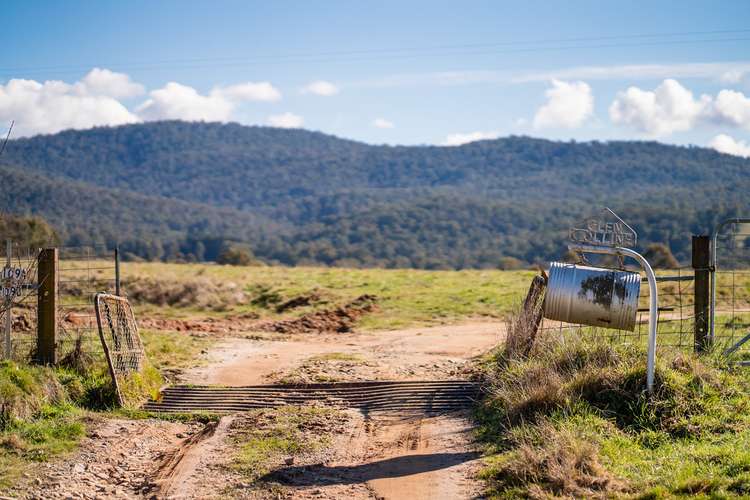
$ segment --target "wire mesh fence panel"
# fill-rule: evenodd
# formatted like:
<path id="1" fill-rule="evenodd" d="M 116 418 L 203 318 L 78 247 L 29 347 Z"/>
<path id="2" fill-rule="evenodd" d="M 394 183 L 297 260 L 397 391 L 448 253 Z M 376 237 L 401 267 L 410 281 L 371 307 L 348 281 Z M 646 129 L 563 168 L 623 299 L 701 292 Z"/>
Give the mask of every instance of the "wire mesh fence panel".
<path id="1" fill-rule="evenodd" d="M 120 404 L 126 404 L 127 391 L 122 389 L 127 386 L 130 375 L 141 372 L 145 362 L 145 352 L 142 344 L 133 312 L 127 299 L 115 295 L 100 293 L 95 296 L 95 309 L 99 334 L 117 393 Z"/>
<path id="2" fill-rule="evenodd" d="M 0 356 L 6 357 L 6 352 L 10 352 L 10 358 L 19 361 L 31 361 L 35 356 L 36 348 L 37 298 L 36 294 L 37 272 L 37 250 L 28 248 L 12 242 L 9 251 L 4 241 L 0 248 L 0 266 L 3 271 L 0 278 L 2 282 L 0 294 L 0 330 L 4 333 L 0 334 Z M 10 319 L 10 333 L 8 340 L 6 332 L 8 315 Z"/>
<path id="3" fill-rule="evenodd" d="M 715 267 L 714 278 L 715 282 L 714 329 L 714 339 L 718 347 L 726 349 L 735 345 L 750 333 L 750 223 L 741 223 L 737 222 L 724 225 L 716 236 L 715 245 Z M 750 357 L 750 341 L 738 348 L 737 353 L 745 358 Z"/>
<path id="4" fill-rule="evenodd" d="M 668 347 L 686 351 L 694 349 L 694 273 L 692 268 L 683 267 L 676 269 L 657 271 L 657 281 L 659 310 L 657 320 L 657 347 Z M 650 296 L 644 273 L 640 273 L 642 281 L 634 330 L 627 330 L 588 326 L 544 319 L 540 328 L 540 335 L 554 335 L 563 338 L 567 336 L 580 336 L 613 344 L 646 346 L 648 341 L 649 307 Z"/>
<path id="5" fill-rule="evenodd" d="M 103 355 L 99 337 L 94 302 L 94 298 L 97 293 L 116 293 L 116 265 L 114 251 L 103 245 L 93 246 L 60 247 L 59 252 L 59 261 L 58 274 L 59 278 L 58 323 L 58 336 L 57 343 L 58 359 L 63 360 L 68 356 L 72 356 L 82 352 L 96 357 Z"/>

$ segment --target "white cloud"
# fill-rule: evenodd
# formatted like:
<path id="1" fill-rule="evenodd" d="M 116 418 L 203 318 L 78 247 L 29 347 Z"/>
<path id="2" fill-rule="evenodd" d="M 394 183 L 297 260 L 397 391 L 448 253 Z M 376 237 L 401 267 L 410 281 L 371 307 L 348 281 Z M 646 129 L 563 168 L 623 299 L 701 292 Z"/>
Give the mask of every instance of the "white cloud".
<path id="1" fill-rule="evenodd" d="M 218 88 L 217 91 L 227 99 L 242 101 L 254 101 L 273 102 L 281 100 L 282 96 L 281 92 L 277 89 L 269 82 L 247 82 L 223 88 Z"/>
<path id="2" fill-rule="evenodd" d="M 15 120 L 14 135 L 25 136 L 43 133 L 54 133 L 66 129 L 82 129 L 106 125 L 118 125 L 136 122 L 140 120 L 117 100 L 107 95 L 93 94 L 88 85 L 81 82 L 72 85 L 59 81 L 48 81 L 41 83 L 32 80 L 12 79 L 4 85 L 0 85 L 0 123 Z M 108 92 L 113 92 L 113 87 L 109 87 Z M 97 91 L 103 91 L 101 86 Z"/>
<path id="3" fill-rule="evenodd" d="M 0 123 L 15 120 L 14 136 L 27 136 L 42 133 L 53 133 L 68 129 L 82 129 L 106 125 L 113 126 L 149 120 L 171 119 L 217 121 L 228 121 L 239 104 L 250 101 L 272 102 L 282 99 L 281 92 L 268 82 L 247 82 L 221 87 L 215 87 L 206 95 L 201 94 L 194 88 L 171 81 L 163 87 L 150 92 L 147 100 L 131 111 L 120 101 L 145 93 L 144 86 L 132 80 L 129 75 L 102 68 L 94 68 L 80 80 L 72 83 L 57 81 L 46 81 L 42 83 L 33 80 L 13 79 L 0 86 Z"/>
<path id="4" fill-rule="evenodd" d="M 206 95 L 201 94 L 191 87 L 174 82 L 170 82 L 162 88 L 149 92 L 150 98 L 136 109 L 139 116 L 146 120 L 178 119 L 192 121 L 229 121 L 238 104 L 247 101 L 275 101 L 281 99 L 281 93 L 268 82 L 254 83 L 250 82 L 224 87 L 215 87 Z"/>
<path id="5" fill-rule="evenodd" d="M 373 126 L 377 128 L 384 129 L 391 129 L 395 127 L 394 123 L 390 121 L 383 118 L 376 118 L 372 123 Z"/>
<path id="6" fill-rule="evenodd" d="M 726 89 L 719 92 L 714 102 L 712 111 L 714 118 L 722 123 L 734 126 L 750 129 L 750 99 L 740 92 Z"/>
<path id="7" fill-rule="evenodd" d="M 750 144 L 744 141 L 740 141 L 736 140 L 730 136 L 724 134 L 716 135 L 709 144 L 710 147 L 722 153 L 749 158 L 750 158 Z"/>
<path id="8" fill-rule="evenodd" d="M 115 98 L 127 98 L 142 95 L 145 91 L 143 85 L 132 81 L 129 75 L 122 73 L 113 72 L 107 69 L 93 68 L 77 85 L 79 91 L 83 94 L 107 96 Z"/>
<path id="9" fill-rule="evenodd" d="M 715 97 L 705 94 L 696 99 L 692 92 L 673 79 L 666 79 L 651 92 L 633 86 L 619 93 L 609 109 L 610 118 L 614 124 L 629 126 L 649 136 L 657 137 L 691 129 L 702 124 L 719 124 L 750 129 L 750 99 L 740 92 L 726 89 L 721 90 Z"/>
<path id="10" fill-rule="evenodd" d="M 585 66 L 565 68 L 557 70 L 516 75 L 511 78 L 512 83 L 523 83 L 548 81 L 552 79 L 607 80 L 637 80 L 650 79 L 661 80 L 669 78 L 675 79 L 679 78 L 706 79 L 723 81 L 727 83 L 737 83 L 738 80 L 731 82 L 726 79 L 741 78 L 742 74 L 750 72 L 750 61 L 735 61 L 737 62 L 707 63 L 648 64 L 632 65 Z"/>
<path id="11" fill-rule="evenodd" d="M 298 128 L 302 127 L 304 121 L 302 116 L 297 115 L 290 112 L 286 112 L 278 115 L 272 115 L 268 117 L 268 122 L 271 126 L 283 128 Z"/>
<path id="12" fill-rule="evenodd" d="M 620 125 L 628 125 L 650 136 L 661 136 L 690 129 L 702 118 L 710 112 L 711 98 L 705 95 L 699 99 L 695 99 L 692 93 L 675 80 L 667 78 L 653 91 L 645 91 L 637 87 L 631 86 L 625 91 L 619 93 L 609 109 L 609 114 L 613 123 Z"/>
<path id="13" fill-rule="evenodd" d="M 304 93 L 310 93 L 315 95 L 329 97 L 338 94 L 340 90 L 337 86 L 330 82 L 322 80 L 317 80 L 319 81 L 314 81 L 305 86 L 302 91 Z"/>
<path id="14" fill-rule="evenodd" d="M 495 131 L 474 131 L 476 132 L 464 133 L 457 133 L 448 135 L 443 143 L 446 146 L 457 146 L 481 140 L 497 139 L 500 135 L 500 133 Z"/>
<path id="15" fill-rule="evenodd" d="M 552 87 L 545 92 L 548 101 L 536 112 L 533 122 L 534 128 L 578 128 L 593 114 L 594 99 L 589 85 L 582 81 L 568 82 L 557 80 L 552 80 Z"/>
<path id="16" fill-rule="evenodd" d="M 234 108 L 233 103 L 219 92 L 213 91 L 208 95 L 201 95 L 194 88 L 174 82 L 169 82 L 164 87 L 150 92 L 150 98 L 138 107 L 136 111 L 144 120 L 178 119 L 192 121 L 228 121 Z"/>
<path id="17" fill-rule="evenodd" d="M 741 83 L 750 72 L 750 68 L 732 68 L 727 70 L 720 75 L 719 79 L 722 83 L 731 84 L 737 84 Z"/>

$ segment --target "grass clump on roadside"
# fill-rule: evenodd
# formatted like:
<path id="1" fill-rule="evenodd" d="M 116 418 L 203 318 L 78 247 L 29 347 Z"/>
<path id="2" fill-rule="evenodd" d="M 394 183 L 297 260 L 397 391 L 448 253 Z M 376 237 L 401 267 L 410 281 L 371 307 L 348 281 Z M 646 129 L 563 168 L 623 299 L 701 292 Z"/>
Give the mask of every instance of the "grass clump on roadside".
<path id="1" fill-rule="evenodd" d="M 202 337 L 191 335 L 184 332 L 180 332 L 165 330 L 141 329 L 140 332 L 147 356 L 151 363 L 167 376 L 180 372 L 184 368 L 195 366 L 202 362 L 201 355 L 205 353 L 210 346 L 215 343 L 216 339 L 208 336 Z"/>
<path id="2" fill-rule="evenodd" d="M 29 462 L 44 461 L 51 457 L 74 449 L 84 433 L 83 414 L 75 404 L 74 397 L 84 397 L 85 383 L 78 380 L 76 384 L 65 370 L 60 371 L 45 367 L 21 365 L 11 361 L 1 361 L 0 366 L 0 490 L 10 487 Z"/>
<path id="3" fill-rule="evenodd" d="M 342 431 L 347 418 L 345 414 L 333 408 L 312 406 L 287 406 L 269 410 L 254 410 L 238 418 L 231 425 L 230 434 L 237 450 L 233 463 L 234 469 L 254 481 L 268 473 L 274 467 L 285 461 L 287 465 L 291 465 L 297 457 L 320 450 L 329 444 L 333 433 Z"/>
<path id="4" fill-rule="evenodd" d="M 609 345 L 592 339 L 572 338 L 557 340 L 546 338 L 538 341 L 529 357 L 514 356 L 505 351 L 499 351 L 487 359 L 484 366 L 487 396 L 478 412 L 481 439 L 486 443 L 490 457 L 483 474 L 491 486 L 491 493 L 497 497 L 590 496 L 608 497 L 623 494 L 656 498 L 697 494 L 731 496 L 750 495 L 750 414 L 750 378 L 746 372 L 728 369 L 712 358 L 700 359 L 694 356 L 662 349 L 659 353 L 654 394 L 648 395 L 645 390 L 645 351 L 635 347 Z"/>

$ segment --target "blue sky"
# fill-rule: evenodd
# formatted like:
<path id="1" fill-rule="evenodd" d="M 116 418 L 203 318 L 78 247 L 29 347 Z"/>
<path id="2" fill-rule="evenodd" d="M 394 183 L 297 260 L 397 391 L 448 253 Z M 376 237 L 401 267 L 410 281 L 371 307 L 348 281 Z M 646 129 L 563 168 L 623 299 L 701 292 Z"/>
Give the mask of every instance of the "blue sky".
<path id="1" fill-rule="evenodd" d="M 408 144 L 455 144 L 476 138 L 516 134 L 567 140 L 655 139 L 669 143 L 709 145 L 735 153 L 750 155 L 750 1 L 609 2 L 597 1 L 453 2 L 403 1 L 395 2 L 221 2 L 4 2 L 0 41 L 0 129 L 15 118 L 17 135 L 53 132 L 65 128 L 169 118 L 199 119 L 302 127 L 373 143 Z"/>

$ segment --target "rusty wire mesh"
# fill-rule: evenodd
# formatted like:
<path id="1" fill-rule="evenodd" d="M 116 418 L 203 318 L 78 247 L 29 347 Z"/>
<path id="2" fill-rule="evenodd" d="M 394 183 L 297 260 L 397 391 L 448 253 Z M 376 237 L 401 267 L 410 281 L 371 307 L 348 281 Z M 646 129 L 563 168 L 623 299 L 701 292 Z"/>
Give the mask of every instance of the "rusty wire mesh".
<path id="1" fill-rule="evenodd" d="M 717 345 L 726 348 L 734 345 L 741 339 L 750 333 L 750 224 L 734 223 L 725 226 L 721 232 L 717 234 L 715 253 L 716 257 L 716 266 L 714 276 L 716 287 L 716 295 L 714 337 Z M 750 341 L 740 349 L 740 354 L 750 352 Z"/>
<path id="2" fill-rule="evenodd" d="M 103 245 L 59 247 L 58 323 L 59 327 L 57 343 L 58 359 L 63 359 L 69 354 L 77 350 L 93 355 L 101 354 L 94 302 L 94 298 L 97 293 L 115 293 L 116 283 L 116 266 L 114 251 Z"/>
<path id="3" fill-rule="evenodd" d="M 102 341 L 107 347 L 106 351 L 111 363 L 111 367 L 116 375 L 122 375 L 141 370 L 143 365 L 144 352 L 134 315 L 127 298 L 106 294 L 96 294 L 96 313 L 98 318 L 99 332 Z"/>
<path id="4" fill-rule="evenodd" d="M 95 309 L 100 337 L 120 403 L 125 405 L 123 388 L 128 382 L 128 375 L 141 372 L 145 361 L 145 353 L 138 330 L 136 320 L 127 298 L 104 293 L 95 295 Z"/>

